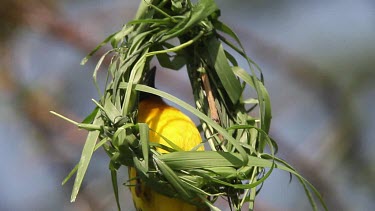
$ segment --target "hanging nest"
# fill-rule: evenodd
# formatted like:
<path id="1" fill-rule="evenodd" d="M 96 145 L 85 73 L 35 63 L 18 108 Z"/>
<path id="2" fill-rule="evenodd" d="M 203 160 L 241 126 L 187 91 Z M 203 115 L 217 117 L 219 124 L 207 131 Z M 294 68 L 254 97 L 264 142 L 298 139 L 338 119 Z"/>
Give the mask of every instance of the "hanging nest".
<path id="1" fill-rule="evenodd" d="M 264 182 L 276 167 L 295 175 L 302 185 L 314 210 L 317 210 L 314 194 L 326 210 L 326 206 L 315 188 L 282 159 L 276 157 L 277 143 L 268 136 L 271 120 L 271 103 L 260 68 L 247 56 L 238 37 L 230 28 L 218 19 L 220 11 L 213 0 L 201 0 L 194 4 L 188 0 L 144 0 L 141 4 L 134 20 L 130 21 L 119 31 L 111 35 L 83 60 L 82 64 L 102 46 L 110 42 L 113 48 L 103 55 L 95 68 L 93 77 L 100 96 L 100 100 L 94 101 L 97 106 L 81 124 L 70 120 L 79 127 L 89 131 L 80 161 L 64 181 L 63 184 L 75 173 L 77 173 L 72 193 L 71 201 L 75 200 L 92 155 L 95 150 L 102 147 L 110 158 L 110 168 L 115 196 L 119 205 L 117 177 L 117 170 L 122 166 L 134 167 L 142 180 L 154 190 L 171 197 L 176 197 L 193 204 L 204 204 L 214 210 L 220 210 L 213 205 L 219 197 L 225 197 L 232 208 L 239 210 L 246 205 L 249 209 L 253 209 L 255 197 Z M 204 136 L 203 144 L 207 143 L 210 149 L 203 151 L 181 151 L 178 147 L 166 146 L 149 142 L 148 136 L 149 128 L 147 124 L 137 122 L 137 112 L 140 92 L 153 94 L 172 102 L 199 118 Z M 185 66 L 190 79 L 196 106 L 195 108 L 170 94 L 148 86 L 145 79 L 150 70 L 150 61 L 153 59 L 166 69 L 179 70 Z M 98 69 L 105 58 L 111 56 L 104 93 L 98 88 L 96 77 Z M 247 63 L 249 73 L 238 65 L 237 56 Z M 256 97 L 244 100 L 244 92 L 250 91 Z M 167 150 L 167 154 L 158 153 L 157 148 Z M 249 112 L 257 115 L 252 116 Z"/>

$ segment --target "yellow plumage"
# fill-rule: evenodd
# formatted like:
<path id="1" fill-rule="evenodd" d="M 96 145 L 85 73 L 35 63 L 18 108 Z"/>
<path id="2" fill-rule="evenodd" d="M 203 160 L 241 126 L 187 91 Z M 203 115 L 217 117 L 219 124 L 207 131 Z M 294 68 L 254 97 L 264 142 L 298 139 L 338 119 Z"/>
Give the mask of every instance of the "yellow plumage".
<path id="1" fill-rule="evenodd" d="M 186 151 L 190 150 L 199 144 L 202 140 L 198 130 L 192 120 L 176 108 L 169 106 L 163 102 L 161 98 L 153 96 L 140 102 L 138 112 L 138 122 L 147 123 L 150 128 L 149 138 L 151 142 L 159 143 L 171 147 L 159 134 L 160 134 L 181 148 Z M 139 180 L 131 180 L 130 184 L 130 188 L 135 206 L 138 211 L 197 211 L 202 209 L 190 204 L 184 202 L 178 199 L 168 197 L 155 192 L 146 186 Z M 129 168 L 129 178 L 136 178 L 136 172 L 134 168 Z M 166 153 L 163 149 L 158 149 L 159 152 Z M 200 150 L 204 150 L 203 146 L 198 149 Z"/>

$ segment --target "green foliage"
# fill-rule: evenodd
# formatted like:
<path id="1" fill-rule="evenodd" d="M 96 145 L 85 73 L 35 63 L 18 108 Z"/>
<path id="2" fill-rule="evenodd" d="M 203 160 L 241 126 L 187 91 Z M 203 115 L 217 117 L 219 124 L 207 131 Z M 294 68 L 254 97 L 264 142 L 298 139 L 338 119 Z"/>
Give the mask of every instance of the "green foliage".
<path id="1" fill-rule="evenodd" d="M 312 192 L 326 209 L 325 205 L 320 195 L 313 186 L 309 183 L 288 164 L 274 155 L 278 144 L 268 136 L 271 120 L 271 103 L 260 69 L 246 54 L 236 34 L 227 26 L 218 20 L 220 12 L 213 0 L 201 0 L 194 4 L 187 0 L 147 0 L 141 2 L 136 18 L 128 23 L 119 31 L 109 36 L 83 60 L 82 65 L 102 46 L 110 42 L 113 49 L 103 55 L 94 71 L 93 77 L 96 85 L 97 72 L 105 56 L 112 55 L 108 71 L 109 79 L 102 94 L 99 88 L 100 100 L 94 103 L 98 106 L 81 124 L 68 120 L 80 127 L 90 131 L 85 144 L 80 161 L 64 181 L 63 184 L 77 171 L 71 198 L 73 202 L 77 195 L 92 155 L 95 150 L 102 146 L 110 158 L 110 168 L 116 201 L 119 206 L 117 171 L 122 165 L 135 167 L 140 178 L 155 190 L 169 196 L 179 198 L 193 204 L 205 204 L 214 210 L 219 210 L 212 204 L 220 197 L 227 197 L 229 206 L 239 211 L 247 204 L 248 210 L 253 210 L 255 197 L 259 187 L 269 176 L 275 168 L 286 171 L 296 176 L 303 186 L 314 210 L 318 210 Z M 174 145 L 172 140 L 167 140 L 171 147 L 149 142 L 149 129 L 147 124 L 136 122 L 139 92 L 151 93 L 175 103 L 201 120 L 202 128 L 211 151 L 198 152 L 194 151 L 184 152 Z M 169 94 L 145 85 L 145 77 L 150 69 L 150 60 L 155 57 L 162 67 L 177 70 L 186 65 L 196 103 L 196 108 Z M 247 61 L 251 75 L 237 64 L 236 57 L 225 50 L 224 46 L 231 48 Z M 245 89 L 253 89 L 258 95 L 247 101 L 241 97 Z M 249 116 L 246 104 L 253 104 L 252 109 L 259 108 L 259 116 Z M 218 119 L 212 119 L 215 111 L 210 109 L 210 102 L 217 108 Z M 202 76 L 207 76 L 211 89 L 205 86 L 202 80 Z M 157 153 L 157 147 L 171 152 L 167 154 Z M 211 101 L 207 96 L 211 90 L 215 100 Z M 180 45 L 173 46 L 172 42 L 178 40 Z M 230 42 L 228 38 L 233 39 L 235 43 Z M 265 153 L 267 146 L 270 153 Z M 201 202 L 197 202 L 197 198 L 201 198 Z"/>

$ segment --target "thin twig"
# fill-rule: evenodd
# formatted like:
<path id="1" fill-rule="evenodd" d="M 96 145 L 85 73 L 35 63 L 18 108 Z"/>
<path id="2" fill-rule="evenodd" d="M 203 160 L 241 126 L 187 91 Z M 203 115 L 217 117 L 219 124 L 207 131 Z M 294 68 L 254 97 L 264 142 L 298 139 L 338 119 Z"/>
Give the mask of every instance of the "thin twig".
<path id="1" fill-rule="evenodd" d="M 209 105 L 210 112 L 210 116 L 212 120 L 219 124 L 220 124 L 220 118 L 215 103 L 215 99 L 213 95 L 211 87 L 208 76 L 205 72 L 201 75 L 202 83 L 203 81 L 203 86 L 207 96 L 207 100 Z M 225 144 L 226 146 L 226 141 L 221 134 L 218 134 L 219 143 L 221 148 L 225 151 L 226 151 Z"/>
<path id="2" fill-rule="evenodd" d="M 203 83 L 204 89 L 206 93 L 210 111 L 210 116 L 212 120 L 219 124 L 220 123 L 220 119 L 218 113 L 218 111 L 215 104 L 215 100 L 213 96 L 212 91 L 208 77 L 206 73 L 203 73 L 201 76 L 202 81 Z"/>

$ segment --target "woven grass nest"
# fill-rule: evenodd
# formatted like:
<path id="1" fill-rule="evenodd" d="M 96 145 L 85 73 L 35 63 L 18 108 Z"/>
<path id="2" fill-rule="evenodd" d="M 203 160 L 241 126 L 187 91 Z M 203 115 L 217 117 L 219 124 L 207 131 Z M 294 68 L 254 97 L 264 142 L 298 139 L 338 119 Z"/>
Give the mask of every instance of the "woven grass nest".
<path id="1" fill-rule="evenodd" d="M 53 113 L 89 131 L 80 161 L 64 181 L 63 184 L 76 173 L 71 199 L 73 202 L 77 195 L 92 155 L 99 148 L 103 148 L 110 158 L 110 168 L 115 196 L 119 205 L 117 170 L 123 166 L 135 167 L 141 179 L 158 192 L 193 203 L 204 203 L 213 210 L 219 210 L 213 203 L 220 197 L 226 198 L 229 207 L 236 210 L 246 207 L 251 211 L 254 207 L 254 200 L 262 185 L 276 168 L 288 172 L 300 181 L 314 210 L 318 209 L 315 199 L 319 201 L 323 208 L 327 209 L 318 191 L 292 167 L 285 161 L 275 156 L 277 149 L 277 144 L 268 134 L 271 122 L 271 103 L 260 68 L 248 57 L 239 39 L 229 26 L 219 20 L 220 10 L 213 0 L 200 0 L 193 4 L 190 0 L 145 0 L 140 3 L 135 19 L 129 22 L 120 30 L 109 36 L 82 61 L 82 65 L 103 45 L 110 43 L 113 48 L 101 57 L 94 71 L 93 76 L 99 95 L 99 101 L 94 101 L 96 107 L 82 123 L 78 123 L 59 114 Z M 207 146 L 205 151 L 182 151 L 176 146 L 169 147 L 149 142 L 148 137 L 149 128 L 147 124 L 137 122 L 137 112 L 140 92 L 153 94 L 176 104 L 189 113 L 199 118 L 201 123 L 199 128 L 204 135 L 203 144 Z M 150 71 L 151 60 L 166 69 L 185 71 L 188 73 L 196 106 L 192 106 L 172 95 L 149 86 L 145 82 L 145 78 Z M 98 88 L 96 74 L 106 56 L 110 61 L 104 92 Z M 239 66 L 236 57 L 247 63 L 247 70 Z M 252 93 L 255 97 L 244 100 L 244 92 Z M 158 147 L 170 152 L 166 154 L 157 152 Z"/>

